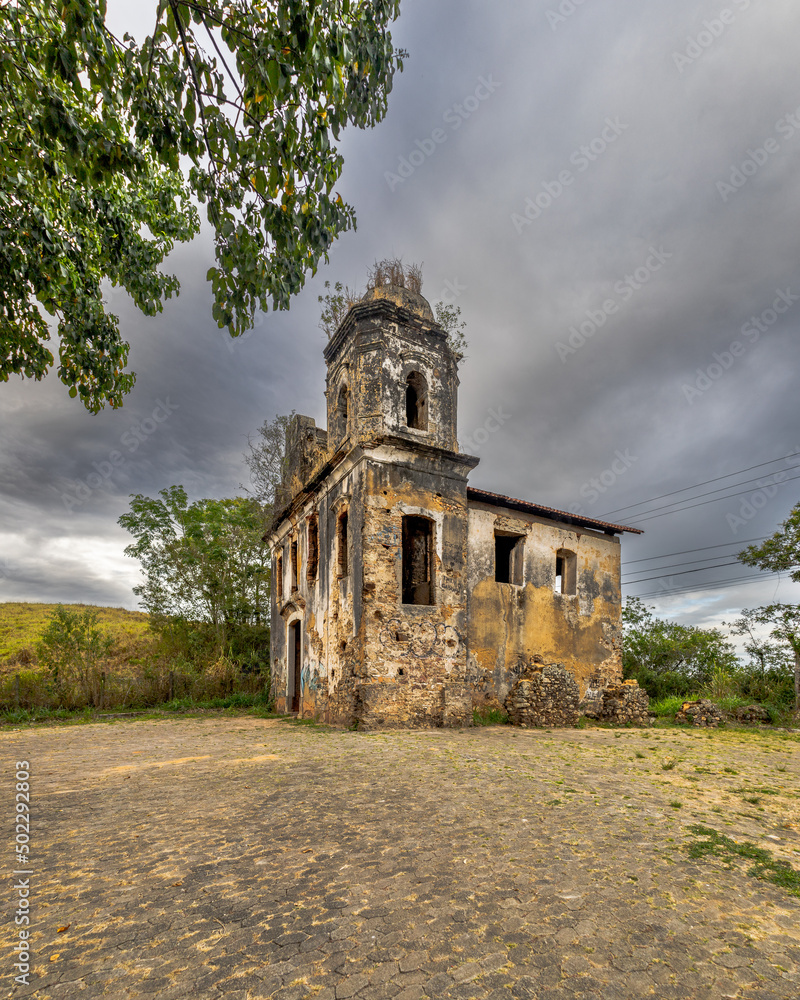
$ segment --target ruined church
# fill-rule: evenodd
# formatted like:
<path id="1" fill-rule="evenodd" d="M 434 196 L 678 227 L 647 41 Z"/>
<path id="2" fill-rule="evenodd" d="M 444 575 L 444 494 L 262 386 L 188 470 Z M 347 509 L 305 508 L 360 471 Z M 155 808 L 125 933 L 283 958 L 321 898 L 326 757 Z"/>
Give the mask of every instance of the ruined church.
<path id="1" fill-rule="evenodd" d="M 288 428 L 285 476 L 270 533 L 273 583 L 271 649 L 273 687 L 278 711 L 359 727 L 470 725 L 474 708 L 502 707 L 514 683 L 533 664 L 561 663 L 580 693 L 621 680 L 620 535 L 632 529 L 470 487 L 467 479 L 480 460 L 460 451 L 457 439 L 457 360 L 426 299 L 409 287 L 375 286 L 348 312 L 324 350 L 327 372 L 327 430 L 316 427 L 313 418 L 295 415 Z"/>

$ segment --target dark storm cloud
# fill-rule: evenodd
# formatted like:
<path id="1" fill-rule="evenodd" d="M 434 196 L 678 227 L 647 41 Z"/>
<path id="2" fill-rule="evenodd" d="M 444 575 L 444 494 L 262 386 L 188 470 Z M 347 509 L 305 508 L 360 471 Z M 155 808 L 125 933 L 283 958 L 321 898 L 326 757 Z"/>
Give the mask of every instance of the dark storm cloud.
<path id="1" fill-rule="evenodd" d="M 391 95 L 388 118 L 375 130 L 347 132 L 341 148 L 347 165 L 338 190 L 358 208 L 359 226 L 334 246 L 330 262 L 285 314 L 263 316 L 253 333 L 234 343 L 213 324 L 204 276 L 213 256 L 208 234 L 172 255 L 184 289 L 157 319 L 143 319 L 122 296 L 111 299 L 130 337 L 138 385 L 121 411 L 87 416 L 54 379 L 44 385 L 9 383 L 1 388 L 3 595 L 131 603 L 136 568 L 120 554 L 128 537 L 115 525 L 132 492 L 150 493 L 181 481 L 195 497 L 229 495 L 246 477 L 241 457 L 247 438 L 267 417 L 293 409 L 325 421 L 324 369 L 317 297 L 326 278 L 362 287 L 371 261 L 391 254 L 424 263 L 425 295 L 458 303 L 468 323 L 469 348 L 459 396 L 461 435 L 482 459 L 471 481 L 489 489 L 636 524 L 649 508 L 643 501 L 776 458 L 774 465 L 706 486 L 705 490 L 764 475 L 735 497 L 640 522 L 647 535 L 623 540 L 630 561 L 714 544 L 730 562 L 741 540 L 770 534 L 800 495 L 799 484 L 772 481 L 800 442 L 795 372 L 800 361 L 800 304 L 784 301 L 800 294 L 798 173 L 800 77 L 794 44 L 800 13 L 791 2 L 584 2 L 407 2 L 393 36 L 412 54 Z M 716 622 L 734 608 L 771 599 L 778 581 L 769 576 L 759 583 L 662 599 L 658 605 L 689 620 Z M 746 575 L 740 565 L 699 576 L 675 573 L 631 588 L 648 595 Z M 625 578 L 644 579 L 649 562 L 633 562 Z M 780 583 L 785 600 L 798 592 Z M 773 304 L 789 306 L 772 320 Z"/>

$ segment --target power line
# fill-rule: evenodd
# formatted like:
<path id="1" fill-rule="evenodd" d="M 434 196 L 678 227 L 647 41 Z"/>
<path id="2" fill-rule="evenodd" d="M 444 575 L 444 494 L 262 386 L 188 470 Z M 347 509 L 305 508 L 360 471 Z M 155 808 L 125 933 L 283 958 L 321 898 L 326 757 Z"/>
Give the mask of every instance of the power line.
<path id="1" fill-rule="evenodd" d="M 676 573 L 669 574 L 670 577 L 685 575 L 703 572 L 714 569 L 725 568 L 731 566 L 740 565 L 737 559 L 736 561 L 724 563 L 688 570 L 681 571 Z M 633 581 L 621 581 L 625 585 L 636 584 L 658 579 L 664 579 L 663 574 Z"/>
<path id="2" fill-rule="evenodd" d="M 764 477 L 759 476 L 733 484 L 700 494 L 677 501 L 673 501 L 666 505 L 641 512 L 642 515 L 650 515 L 662 510 L 694 500 L 711 495 L 715 493 L 723 493 L 724 495 L 716 499 L 725 499 L 728 495 L 725 491 L 732 488 L 757 482 Z M 635 519 L 638 515 L 634 514 L 624 516 L 628 517 L 633 516 Z M 767 485 L 781 485 L 779 484 L 764 484 Z M 785 479 L 783 482 L 789 481 Z"/>
<path id="3" fill-rule="evenodd" d="M 641 570 L 631 571 L 634 573 L 658 571 L 694 565 L 715 558 L 726 558 L 734 554 L 732 552 L 715 556 L 704 557 L 697 560 L 676 562 L 657 567 L 649 567 Z"/>
<path id="4" fill-rule="evenodd" d="M 688 487 L 666 493 L 646 500 L 631 504 L 622 507 L 608 512 L 601 517 L 605 518 L 616 513 L 646 504 L 662 498 L 692 489 L 698 488 L 711 483 L 742 474 L 748 471 L 766 466 L 782 460 L 786 460 L 789 456 L 784 455 L 778 458 L 754 465 L 730 474 L 710 479 Z"/>
<path id="5" fill-rule="evenodd" d="M 705 586 L 680 588 L 668 591 L 657 591 L 644 594 L 631 595 L 637 597 L 642 600 L 650 600 L 661 597 L 684 596 L 699 593 L 708 593 L 743 586 L 757 582 L 757 578 L 738 578 L 730 581 L 719 581 L 711 585 Z"/>
<path id="6" fill-rule="evenodd" d="M 655 591 L 643 594 L 631 595 L 643 599 L 659 597 L 675 596 L 702 591 L 725 589 L 745 583 L 750 582 L 755 582 L 761 577 L 758 575 L 750 575 L 726 580 L 711 582 L 695 586 L 690 586 L 664 591 Z"/>
<path id="7" fill-rule="evenodd" d="M 693 554 L 697 552 L 725 547 L 732 545 L 744 545 L 764 540 L 767 536 L 760 538 L 737 541 L 710 546 L 705 546 L 679 552 L 664 554 L 659 556 L 645 557 L 635 560 L 625 560 L 625 566 L 645 561 L 649 561 L 687 554 Z"/>
<path id="8" fill-rule="evenodd" d="M 739 492 L 728 494 L 708 500 L 704 500 L 696 504 L 691 504 L 661 513 L 657 513 L 645 512 L 648 516 L 637 517 L 631 518 L 640 524 L 651 519 L 667 516 L 672 514 L 686 511 L 695 507 L 717 502 L 752 492 L 748 489 Z M 790 482 L 800 479 L 800 475 L 783 480 L 780 484 L 774 485 L 784 485 Z M 696 498 L 686 498 L 691 500 Z"/>

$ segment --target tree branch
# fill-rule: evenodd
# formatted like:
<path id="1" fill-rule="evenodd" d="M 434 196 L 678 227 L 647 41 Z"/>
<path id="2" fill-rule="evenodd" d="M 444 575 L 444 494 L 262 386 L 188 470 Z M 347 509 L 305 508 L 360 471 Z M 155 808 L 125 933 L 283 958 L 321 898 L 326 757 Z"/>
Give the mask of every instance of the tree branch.
<path id="1" fill-rule="evenodd" d="M 197 99 L 203 133 L 208 154 L 212 165 L 217 173 L 220 170 L 212 151 L 209 139 L 202 94 L 185 32 L 179 15 L 177 0 L 168 0 L 174 16 L 181 39 L 182 46 L 193 81 L 193 85 Z"/>

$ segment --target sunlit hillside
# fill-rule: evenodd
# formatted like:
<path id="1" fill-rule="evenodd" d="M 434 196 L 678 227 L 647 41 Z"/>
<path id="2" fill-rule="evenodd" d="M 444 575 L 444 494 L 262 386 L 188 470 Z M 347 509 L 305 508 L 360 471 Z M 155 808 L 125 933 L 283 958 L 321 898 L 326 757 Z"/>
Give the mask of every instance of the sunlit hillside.
<path id="1" fill-rule="evenodd" d="M 0 604 L 0 666 L 14 659 L 25 649 L 33 653 L 50 616 L 56 608 L 57 604 L 4 602 Z M 148 633 L 148 614 L 117 608 L 79 604 L 64 604 L 63 607 L 72 612 L 96 611 L 98 615 L 98 626 L 115 637 L 122 646 L 127 645 L 129 641 L 144 638 Z"/>

